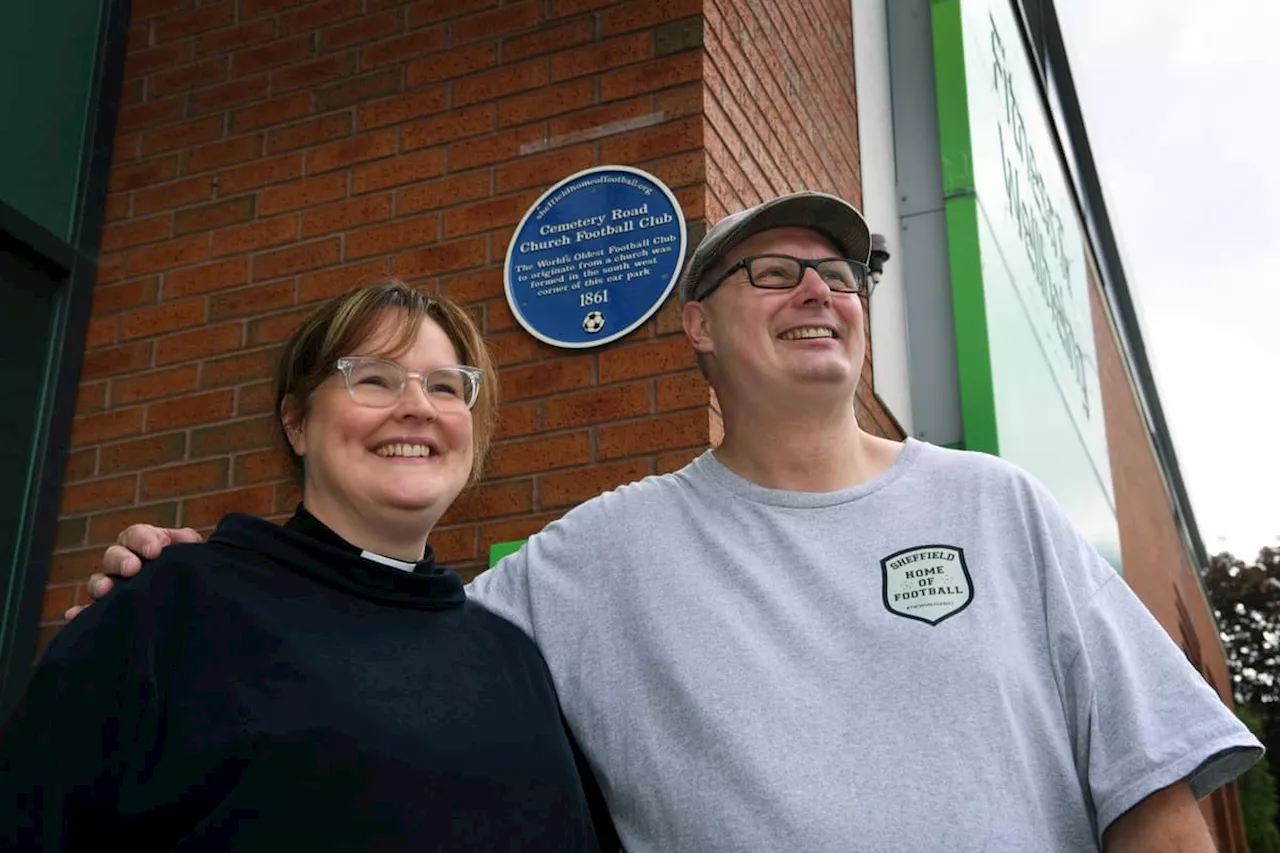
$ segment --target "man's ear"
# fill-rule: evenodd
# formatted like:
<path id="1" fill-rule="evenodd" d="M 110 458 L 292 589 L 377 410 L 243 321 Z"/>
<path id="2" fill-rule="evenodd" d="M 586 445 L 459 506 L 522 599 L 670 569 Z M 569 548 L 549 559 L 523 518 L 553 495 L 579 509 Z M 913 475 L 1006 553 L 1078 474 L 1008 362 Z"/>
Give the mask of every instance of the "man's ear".
<path id="1" fill-rule="evenodd" d="M 713 355 L 714 349 L 710 333 L 710 318 L 705 305 L 696 301 L 689 301 L 682 308 L 682 322 L 685 334 L 694 352 L 700 355 Z"/>
<path id="2" fill-rule="evenodd" d="M 287 397 L 281 401 L 280 414 L 281 421 L 286 438 L 294 452 L 297 456 L 302 457 L 306 455 L 306 444 L 303 426 L 305 418 L 300 406 L 294 397 Z"/>

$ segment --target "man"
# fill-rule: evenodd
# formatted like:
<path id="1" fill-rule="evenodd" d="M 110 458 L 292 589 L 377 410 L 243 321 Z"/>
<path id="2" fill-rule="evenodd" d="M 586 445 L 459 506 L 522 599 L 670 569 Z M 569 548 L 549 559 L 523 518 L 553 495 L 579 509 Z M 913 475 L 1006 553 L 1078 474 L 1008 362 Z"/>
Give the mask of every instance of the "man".
<path id="1" fill-rule="evenodd" d="M 936 851 L 1018 850 L 1213 850 L 1195 799 L 1240 774 L 1262 752 L 1115 573 L 1078 534 L 1045 491 L 1014 467 L 994 457 L 872 437 L 855 422 L 854 398 L 866 347 L 868 228 L 857 210 L 831 195 L 802 193 L 773 200 L 718 222 L 692 254 L 681 283 L 684 329 L 724 414 L 724 443 L 675 474 L 648 478 L 583 503 L 473 583 L 469 594 L 526 630 L 538 643 L 552 672 L 566 717 L 596 770 L 625 848 L 632 851 L 803 850 Z M 145 555 L 188 534 L 134 526 L 120 542 Z M 135 574 L 138 559 L 116 545 L 104 560 L 110 574 Z"/>

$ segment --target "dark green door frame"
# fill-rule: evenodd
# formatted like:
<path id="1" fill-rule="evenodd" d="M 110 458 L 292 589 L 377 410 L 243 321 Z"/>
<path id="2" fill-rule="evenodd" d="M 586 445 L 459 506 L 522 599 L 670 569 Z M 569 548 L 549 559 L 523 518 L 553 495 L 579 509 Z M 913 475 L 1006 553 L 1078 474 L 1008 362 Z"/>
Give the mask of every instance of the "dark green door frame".
<path id="1" fill-rule="evenodd" d="M 16 702 L 31 672 L 43 596 L 49 575 L 63 479 L 93 293 L 111 157 L 120 98 L 129 18 L 129 0 L 103 0 L 97 43 L 97 58 L 86 118 L 85 133 L 69 240 L 54 234 L 0 199 L 0 247 L 21 270 L 27 287 L 39 281 L 51 288 L 52 307 L 46 356 L 27 367 L 42 373 L 25 494 L 18 517 L 2 520 L 14 530 L 12 554 L 0 554 L 0 717 Z M 11 558 L 13 571 L 4 573 Z M 16 122 L 29 117 L 13 116 Z"/>

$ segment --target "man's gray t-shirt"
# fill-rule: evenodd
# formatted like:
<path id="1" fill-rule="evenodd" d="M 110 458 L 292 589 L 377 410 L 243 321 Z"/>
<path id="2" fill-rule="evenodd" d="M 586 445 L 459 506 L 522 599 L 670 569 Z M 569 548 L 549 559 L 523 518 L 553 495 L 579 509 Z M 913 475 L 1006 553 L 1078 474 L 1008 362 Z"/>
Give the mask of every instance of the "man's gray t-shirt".
<path id="1" fill-rule="evenodd" d="M 1109 565 L 1081 538 L 1046 492 L 1019 470 L 997 458 L 908 441 L 893 467 L 870 483 L 830 494 L 763 489 L 731 473 L 708 452 L 677 473 L 649 478 L 587 501 L 474 582 L 470 595 L 525 629 L 539 645 L 553 676 L 567 720 L 595 769 L 623 843 L 629 851 L 1050 851 L 1095 849 L 1108 823 L 1152 792 L 1187 777 L 1198 797 L 1235 777 L 1261 754 L 1259 744 L 1227 709 Z"/>

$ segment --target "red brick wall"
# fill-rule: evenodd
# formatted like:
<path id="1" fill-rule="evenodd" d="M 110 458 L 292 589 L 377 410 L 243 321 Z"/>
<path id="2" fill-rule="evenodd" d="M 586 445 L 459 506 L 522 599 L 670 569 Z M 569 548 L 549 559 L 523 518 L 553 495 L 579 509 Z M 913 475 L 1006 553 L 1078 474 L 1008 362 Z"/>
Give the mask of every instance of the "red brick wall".
<path id="1" fill-rule="evenodd" d="M 1105 420 L 1120 537 L 1125 580 L 1230 707 L 1232 703 L 1230 677 L 1205 598 L 1174 519 L 1172 507 L 1115 335 L 1098 293 L 1096 274 L 1091 268 L 1092 285 L 1090 292 Z M 1245 851 L 1239 820 L 1239 809 L 1234 786 L 1229 786 L 1202 802 L 1202 810 L 1217 838 L 1219 851 Z"/>
<path id="2" fill-rule="evenodd" d="M 832 193 L 860 206 L 862 200 L 855 89 L 851 5 L 847 0 L 814 0 L 805 4 L 767 2 L 763 0 L 706 0 L 706 211 L 709 222 L 782 193 L 808 189 Z M 902 432 L 875 396 L 869 358 L 865 364 L 858 399 L 858 418 L 865 430 L 900 439 Z"/>
<path id="3" fill-rule="evenodd" d="M 674 189 L 691 223 L 704 217 L 702 6 L 697 0 L 418 0 L 135 0 L 103 243 L 41 640 L 57 629 L 63 608 L 86 597 L 81 584 L 118 531 L 135 520 L 208 529 L 229 509 L 278 517 L 296 500 L 281 457 L 271 444 L 269 369 L 281 341 L 315 302 L 371 277 L 392 274 L 471 305 L 502 367 L 503 416 L 486 483 L 451 511 L 431 539 L 441 558 L 466 570 L 484 564 L 489 543 L 524 537 L 573 505 L 609 486 L 680 465 L 708 443 L 707 393 L 683 341 L 673 304 L 623 342 L 580 355 L 544 347 L 517 326 L 502 296 L 501 266 L 510 234 L 522 213 L 555 180 L 592 165 L 621 162 L 650 170 Z"/>

